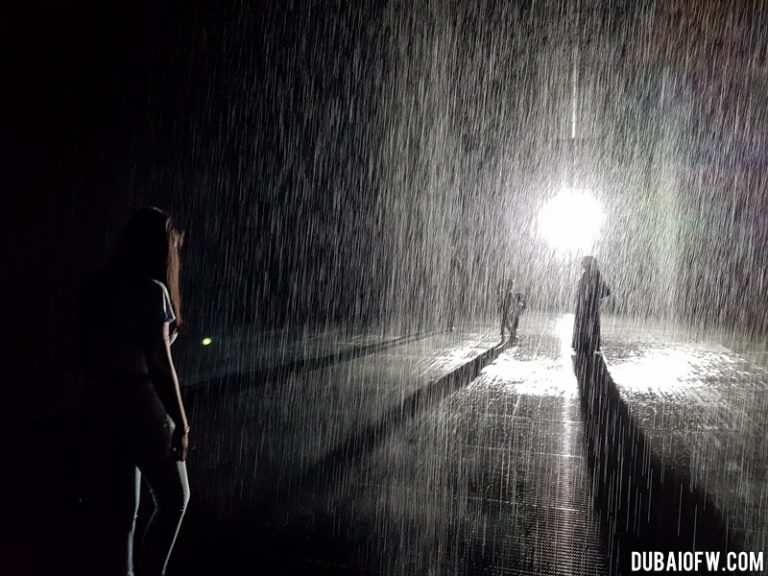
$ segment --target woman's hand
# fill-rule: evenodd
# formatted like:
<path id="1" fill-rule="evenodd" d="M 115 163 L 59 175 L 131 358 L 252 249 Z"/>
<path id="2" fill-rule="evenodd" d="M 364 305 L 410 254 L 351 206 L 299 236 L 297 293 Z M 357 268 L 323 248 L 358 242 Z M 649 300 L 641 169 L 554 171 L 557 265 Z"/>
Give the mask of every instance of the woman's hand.
<path id="1" fill-rule="evenodd" d="M 189 427 L 187 426 L 176 427 L 172 435 L 171 444 L 171 452 L 175 459 L 179 461 L 185 461 L 187 456 L 189 441 Z"/>
<path id="2" fill-rule="evenodd" d="M 171 443 L 171 456 L 179 461 L 185 461 L 188 449 L 188 441 L 189 427 L 181 397 L 180 387 L 170 351 L 170 326 L 168 322 L 163 322 L 160 330 L 148 335 L 145 345 L 145 355 L 153 382 L 158 395 L 172 421 L 176 426 L 172 434 Z"/>

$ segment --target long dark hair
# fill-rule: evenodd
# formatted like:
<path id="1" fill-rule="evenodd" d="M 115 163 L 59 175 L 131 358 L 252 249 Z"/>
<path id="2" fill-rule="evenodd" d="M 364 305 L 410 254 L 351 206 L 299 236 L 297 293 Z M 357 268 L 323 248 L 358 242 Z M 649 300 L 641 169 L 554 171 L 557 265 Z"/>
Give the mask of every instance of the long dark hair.
<path id="1" fill-rule="evenodd" d="M 179 252 L 183 242 L 184 236 L 174 225 L 172 218 L 165 212 L 155 207 L 141 208 L 133 213 L 121 237 L 114 257 L 110 265 L 111 272 L 121 278 L 132 278 L 149 277 L 164 283 L 168 289 L 178 326 L 182 324 L 181 302 L 179 277 L 180 273 L 180 261 Z"/>

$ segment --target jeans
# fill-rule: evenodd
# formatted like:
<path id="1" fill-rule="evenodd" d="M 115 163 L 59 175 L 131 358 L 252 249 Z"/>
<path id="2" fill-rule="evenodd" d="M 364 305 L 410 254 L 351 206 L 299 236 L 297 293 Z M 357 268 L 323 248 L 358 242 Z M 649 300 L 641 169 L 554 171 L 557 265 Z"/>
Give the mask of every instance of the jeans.
<path id="1" fill-rule="evenodd" d="M 120 382 L 106 393 L 103 389 L 89 394 L 86 402 L 84 430 L 86 434 L 87 462 L 86 518 L 91 532 L 85 552 L 88 566 L 97 575 L 134 576 L 134 542 L 142 475 L 149 487 L 154 503 L 154 510 L 144 533 L 138 553 L 138 576 L 160 576 L 164 574 L 189 500 L 190 493 L 185 462 L 176 461 L 170 452 L 173 424 L 149 379 L 143 378 Z"/>

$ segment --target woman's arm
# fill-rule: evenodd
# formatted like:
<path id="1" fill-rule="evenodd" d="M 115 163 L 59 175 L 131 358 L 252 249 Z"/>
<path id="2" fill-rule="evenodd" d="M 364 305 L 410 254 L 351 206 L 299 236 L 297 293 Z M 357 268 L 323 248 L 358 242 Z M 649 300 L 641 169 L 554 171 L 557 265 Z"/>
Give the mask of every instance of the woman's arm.
<path id="1" fill-rule="evenodd" d="M 158 394 L 166 410 L 176 425 L 173 446 L 177 450 L 179 459 L 184 460 L 186 456 L 189 426 L 182 400 L 178 378 L 173 362 L 170 349 L 171 337 L 168 322 L 163 322 L 155 334 L 151 335 L 147 347 L 146 356 L 150 373 Z"/>

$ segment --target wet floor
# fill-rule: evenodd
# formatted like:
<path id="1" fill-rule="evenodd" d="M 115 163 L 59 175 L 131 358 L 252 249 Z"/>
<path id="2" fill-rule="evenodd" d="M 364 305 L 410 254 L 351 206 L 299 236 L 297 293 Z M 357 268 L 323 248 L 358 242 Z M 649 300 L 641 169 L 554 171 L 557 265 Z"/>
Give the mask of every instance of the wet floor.
<path id="1" fill-rule="evenodd" d="M 217 511 L 235 519 L 236 541 L 228 554 L 244 557 L 248 549 L 259 552 L 250 559 L 254 569 L 265 563 L 305 573 L 396 574 L 500 574 L 557 573 L 604 574 L 605 558 L 597 517 L 592 513 L 590 475 L 586 464 L 577 382 L 563 335 L 570 329 L 557 318 L 538 318 L 517 342 L 479 375 L 440 393 L 423 395 L 417 409 L 412 406 L 408 418 L 392 419 L 392 408 L 404 407 L 403 400 L 425 389 L 434 390 L 434 383 L 497 343 L 494 332 L 437 335 L 366 358 L 291 377 L 277 388 L 253 387 L 232 394 L 232 401 L 217 393 L 212 429 L 226 430 L 228 418 L 239 424 L 237 460 L 213 462 L 203 486 L 205 501 L 222 505 Z M 226 457 L 234 437 L 220 434 L 206 451 Z M 391 426 L 375 428 L 374 442 L 362 442 L 358 434 L 368 423 L 388 420 Z M 251 462 L 259 483 L 231 473 Z M 305 402 L 304 419 L 287 419 L 299 410 L 286 408 L 297 402 Z M 351 436 L 355 440 L 339 452 L 333 442 Z M 222 494 L 232 494 L 233 500 L 222 502 Z M 253 414 L 246 423 L 243 414 Z"/>
<path id="2" fill-rule="evenodd" d="M 506 352 L 478 378 L 394 435 L 349 475 L 347 487 L 317 501 L 310 515 L 325 515 L 347 523 L 352 520 L 368 528 L 374 547 L 361 549 L 362 562 L 378 574 L 601 574 L 606 573 L 598 520 L 592 512 L 590 478 L 586 464 L 576 379 L 553 323 L 551 333 L 533 340 L 522 338 L 515 348 Z"/>
<path id="3" fill-rule="evenodd" d="M 620 338 L 609 328 L 604 347 L 605 360 L 621 396 L 648 439 L 652 452 L 669 467 L 680 472 L 690 479 L 690 486 L 706 495 L 722 515 L 725 524 L 744 550 L 759 551 L 768 550 L 768 450 L 765 439 L 768 432 L 768 371 L 753 350 L 743 353 L 709 340 L 693 341 L 649 331 L 623 331 Z"/>
<path id="4" fill-rule="evenodd" d="M 237 511 L 242 503 L 262 502 L 266 491 L 271 502 L 293 498 L 298 485 L 325 461 L 330 468 L 346 466 L 345 459 L 362 451 L 362 446 L 349 445 L 367 440 L 364 436 L 379 426 L 381 435 L 393 431 L 401 422 L 400 413 L 405 403 L 445 375 L 454 371 L 498 343 L 489 330 L 476 332 L 446 333 L 427 336 L 358 359 L 333 363 L 318 370 L 289 371 L 266 380 L 246 372 L 242 378 L 189 392 L 190 418 L 197 422 L 197 441 L 193 450 L 197 474 L 203 486 L 198 495 L 216 509 L 218 518 L 227 518 Z M 223 502 L 222 494 L 231 496 Z M 327 462 L 334 453 L 337 458 Z"/>
<path id="5" fill-rule="evenodd" d="M 494 327 L 428 335 L 394 343 L 397 336 L 360 338 L 362 353 L 338 357 L 338 350 L 356 349 L 352 338 L 311 338 L 313 346 L 294 344 L 296 358 L 281 357 L 281 370 L 236 370 L 184 390 L 195 432 L 189 465 L 193 497 L 168 574 L 252 573 L 333 574 L 627 574 L 627 550 L 766 550 L 768 496 L 765 410 L 768 406 L 768 371 L 764 365 L 725 346 L 606 318 L 603 354 L 588 362 L 574 363 L 570 348 L 570 316 L 526 315 L 515 346 L 501 347 Z M 73 479 L 53 491 L 40 488 L 47 497 L 25 500 L 63 511 L 61 523 L 72 525 L 64 516 L 76 513 Z M 28 457 L 11 492 L 23 492 L 26 486 L 40 486 L 45 472 Z M 310 363 L 312 353 L 319 358 L 337 355 L 332 362 Z M 24 533 L 40 532 L 29 519 Z M 55 468 L 72 470 L 72 463 L 61 461 Z M 56 425 L 60 438 L 67 427 Z M 46 533 L 57 533 L 55 521 Z M 56 547 L 68 546 L 65 536 Z"/>
<path id="6" fill-rule="evenodd" d="M 253 436 L 239 436 L 240 458 L 230 465 L 233 472 L 254 463 L 253 478 L 230 474 L 218 463 L 211 470 L 211 498 L 222 505 L 222 494 L 237 495 L 220 508 L 234 515 L 226 554 L 257 567 L 267 565 L 309 574 L 627 574 L 627 550 L 763 549 L 765 529 L 762 424 L 764 368 L 719 345 L 660 337 L 625 324 L 608 322 L 605 351 L 584 374 L 574 364 L 570 347 L 570 316 L 530 316 L 515 346 L 505 351 L 480 374 L 436 395 L 427 395 L 403 417 L 393 418 L 406 400 L 496 342 L 493 334 L 442 334 L 318 371 L 295 374 L 270 391 L 269 387 L 234 394 L 229 416 L 240 426 L 243 410 L 253 415 Z M 305 419 L 285 419 L 298 411 L 279 408 L 302 402 Z M 216 397 L 218 415 L 227 414 L 225 395 Z M 211 426 L 226 430 L 225 415 Z M 370 426 L 386 420 L 389 426 Z"/>

